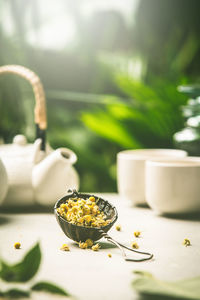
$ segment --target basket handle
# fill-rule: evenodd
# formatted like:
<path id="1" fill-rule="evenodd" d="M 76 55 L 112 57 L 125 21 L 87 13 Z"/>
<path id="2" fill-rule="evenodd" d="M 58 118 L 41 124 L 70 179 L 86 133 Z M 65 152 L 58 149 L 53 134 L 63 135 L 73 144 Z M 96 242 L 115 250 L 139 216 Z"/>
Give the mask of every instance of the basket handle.
<path id="1" fill-rule="evenodd" d="M 39 77 L 32 71 L 29 69 L 19 65 L 6 65 L 0 67 L 0 74 L 7 73 L 17 74 L 18 75 L 26 79 L 31 85 L 32 86 L 35 98 L 35 103 L 36 101 L 34 112 L 34 118 L 36 126 L 36 138 L 40 138 L 42 139 L 41 150 L 45 150 L 45 131 L 47 127 L 46 107 L 46 103 L 44 89 Z"/>

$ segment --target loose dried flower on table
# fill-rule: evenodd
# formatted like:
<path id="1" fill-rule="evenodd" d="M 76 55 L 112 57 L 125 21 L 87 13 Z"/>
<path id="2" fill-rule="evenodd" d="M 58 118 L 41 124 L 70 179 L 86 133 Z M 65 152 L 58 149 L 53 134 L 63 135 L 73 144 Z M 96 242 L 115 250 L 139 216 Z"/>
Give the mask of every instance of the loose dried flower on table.
<path id="1" fill-rule="evenodd" d="M 134 235 L 136 238 L 140 237 L 141 233 L 140 231 L 136 231 L 135 230 Z"/>
<path id="2" fill-rule="evenodd" d="M 20 249 L 21 247 L 21 243 L 20 242 L 16 242 L 15 244 L 14 242 L 14 248 L 16 249 Z"/>

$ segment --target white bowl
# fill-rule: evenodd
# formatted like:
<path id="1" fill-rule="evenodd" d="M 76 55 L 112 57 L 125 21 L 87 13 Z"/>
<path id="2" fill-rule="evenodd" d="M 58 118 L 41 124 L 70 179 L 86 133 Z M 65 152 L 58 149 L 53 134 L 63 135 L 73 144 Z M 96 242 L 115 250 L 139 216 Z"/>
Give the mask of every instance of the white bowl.
<path id="1" fill-rule="evenodd" d="M 151 208 L 160 213 L 174 214 L 179 213 L 185 213 L 199 211 L 200 209 L 200 158 L 191 157 L 187 157 L 182 160 L 150 160 L 146 162 L 146 177 L 145 175 L 146 190 L 145 195 L 147 202 Z"/>
<path id="2" fill-rule="evenodd" d="M 181 159 L 187 156 L 187 152 L 182 150 L 168 149 L 141 149 L 137 150 L 128 150 L 117 153 L 117 184 L 119 193 L 122 198 L 126 199 L 134 205 L 142 204 L 146 204 L 145 193 L 145 164 L 146 160 L 151 159 L 160 159 L 164 158 L 175 159 Z"/>

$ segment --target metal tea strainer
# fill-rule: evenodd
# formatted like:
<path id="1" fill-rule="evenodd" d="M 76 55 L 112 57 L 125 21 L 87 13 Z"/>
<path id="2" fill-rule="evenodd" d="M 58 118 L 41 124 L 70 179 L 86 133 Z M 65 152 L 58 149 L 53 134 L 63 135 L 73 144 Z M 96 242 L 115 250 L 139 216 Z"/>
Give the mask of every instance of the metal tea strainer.
<path id="1" fill-rule="evenodd" d="M 57 220 L 65 235 L 76 242 L 85 241 L 89 239 L 96 241 L 103 237 L 113 244 L 117 246 L 120 250 L 125 260 L 128 261 L 140 262 L 152 259 L 153 254 L 146 252 L 139 251 L 126 246 L 115 240 L 107 234 L 108 230 L 111 228 L 118 218 L 118 214 L 116 208 L 107 201 L 101 198 L 91 194 L 79 193 L 75 190 L 69 190 L 70 194 L 66 195 L 56 202 L 54 207 L 54 211 Z M 70 198 L 77 198 L 87 199 L 91 196 L 95 198 L 96 203 L 101 211 L 103 211 L 106 216 L 106 219 L 110 219 L 112 221 L 105 226 L 97 227 L 89 227 L 77 225 L 73 224 L 69 222 L 58 213 L 57 208 L 59 208 L 62 203 L 66 203 Z M 138 254 L 143 255 L 143 257 L 138 259 L 128 257 L 124 250 L 125 249 L 134 252 Z"/>

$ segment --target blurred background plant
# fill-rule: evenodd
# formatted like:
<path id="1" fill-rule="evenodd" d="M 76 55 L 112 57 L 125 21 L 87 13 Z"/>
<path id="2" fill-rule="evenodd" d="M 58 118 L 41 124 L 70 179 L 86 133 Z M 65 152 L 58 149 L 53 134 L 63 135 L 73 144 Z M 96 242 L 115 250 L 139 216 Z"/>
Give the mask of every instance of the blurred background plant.
<path id="1" fill-rule="evenodd" d="M 184 126 L 180 106 L 186 103 L 187 97 L 177 92 L 177 84 L 199 82 L 200 52 L 200 27 L 199 16 L 200 2 L 196 0 L 170 0 L 166 1 L 154 0 L 109 0 L 105 1 L 93 0 L 47 0 L 0 0 L 0 65 L 11 64 L 24 65 L 37 73 L 43 82 L 47 97 L 48 119 L 48 140 L 53 147 L 65 146 L 75 151 L 79 159 L 76 166 L 81 178 L 81 191 L 116 192 L 116 152 L 125 149 L 163 147 L 172 148 L 172 135 Z M 0 137 L 6 142 L 11 142 L 13 136 L 18 133 L 25 133 L 30 142 L 34 140 L 33 112 L 34 101 L 31 89 L 22 79 L 9 75 L 0 77 Z"/>

